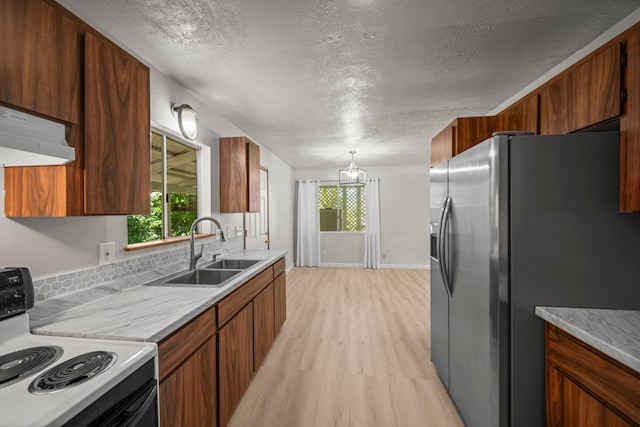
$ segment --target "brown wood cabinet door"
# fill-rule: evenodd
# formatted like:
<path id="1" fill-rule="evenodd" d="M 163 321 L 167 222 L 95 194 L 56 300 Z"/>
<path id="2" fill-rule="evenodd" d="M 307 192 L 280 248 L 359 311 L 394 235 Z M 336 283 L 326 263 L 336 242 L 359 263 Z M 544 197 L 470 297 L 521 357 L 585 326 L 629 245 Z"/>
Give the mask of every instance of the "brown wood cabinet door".
<path id="1" fill-rule="evenodd" d="M 437 165 L 453 157 L 454 153 L 454 127 L 453 124 L 448 126 L 444 129 L 432 139 L 430 153 L 431 151 L 431 158 L 430 162 L 431 166 Z"/>
<path id="2" fill-rule="evenodd" d="M 248 140 L 247 153 L 248 195 L 247 193 L 248 201 L 248 212 L 261 212 L 260 183 L 260 149 L 258 145 L 249 140 Z"/>
<path id="3" fill-rule="evenodd" d="M 515 104 L 499 114 L 498 115 L 498 130 L 503 131 L 521 131 L 532 132 L 538 135 L 538 109 L 539 103 L 537 94 L 524 99 Z"/>
<path id="4" fill-rule="evenodd" d="M 220 211 L 223 213 L 233 213 L 246 212 L 248 208 L 247 203 L 248 182 L 247 181 L 247 146 L 245 137 L 232 137 L 228 138 L 219 138 L 220 192 Z"/>
<path id="5" fill-rule="evenodd" d="M 261 293 L 257 295 L 253 301 L 253 308 L 254 312 L 253 325 L 254 367 L 254 372 L 258 370 L 263 361 L 270 349 L 274 341 L 275 334 L 274 317 L 274 287 L 271 283 Z"/>
<path id="6" fill-rule="evenodd" d="M 615 426 L 640 425 L 640 374 L 556 327 L 545 323 L 546 393 L 547 424 L 551 426 Z"/>
<path id="7" fill-rule="evenodd" d="M 42 0 L 1 0 L 0 5 L 0 74 L 0 102 L 66 122 L 78 124 L 80 120 L 80 59 L 79 44 L 80 30 L 74 21 Z"/>
<path id="8" fill-rule="evenodd" d="M 567 427 L 601 426 L 614 427 L 627 427 L 632 425 L 619 416 L 602 403 L 595 399 L 587 392 L 571 381 L 567 378 L 563 376 L 562 383 L 562 422 L 561 426 Z"/>
<path id="9" fill-rule="evenodd" d="M 274 279 L 274 320 L 275 334 L 277 334 L 286 320 L 286 274 L 282 273 Z"/>
<path id="10" fill-rule="evenodd" d="M 85 191 L 85 210 L 87 214 L 138 214 L 150 213 L 150 92 L 149 69 L 115 45 L 86 31 L 85 36 Z"/>
<path id="11" fill-rule="evenodd" d="M 160 402 L 160 417 L 162 426 L 181 427 L 203 426 L 211 427 L 216 425 L 217 410 L 216 377 L 216 342 L 215 337 L 211 337 L 175 371 L 160 384 L 159 398 Z"/>
<path id="12" fill-rule="evenodd" d="M 540 92 L 540 134 L 561 134 L 571 132 L 621 115 L 621 102 L 620 98 L 621 84 L 621 49 L 619 43 L 613 43 L 607 47 L 582 62 L 575 68 L 563 74 L 542 88 Z"/>
<path id="13" fill-rule="evenodd" d="M 219 330 L 218 337 L 219 389 L 219 425 L 223 427 L 227 425 L 234 411 L 250 383 L 253 371 L 253 303 L 249 304 L 224 326 Z"/>
<path id="14" fill-rule="evenodd" d="M 640 26 L 636 26 L 629 35 L 627 41 L 627 52 L 628 64 L 625 70 L 626 74 L 625 80 L 627 92 L 626 110 L 620 121 L 620 212 L 640 212 L 640 77 L 640 30 Z"/>
<path id="15" fill-rule="evenodd" d="M 467 117 L 456 119 L 454 145 L 454 156 L 476 145 L 491 137 L 493 133 L 498 127 L 498 120 L 496 116 L 483 116 L 481 117 Z"/>

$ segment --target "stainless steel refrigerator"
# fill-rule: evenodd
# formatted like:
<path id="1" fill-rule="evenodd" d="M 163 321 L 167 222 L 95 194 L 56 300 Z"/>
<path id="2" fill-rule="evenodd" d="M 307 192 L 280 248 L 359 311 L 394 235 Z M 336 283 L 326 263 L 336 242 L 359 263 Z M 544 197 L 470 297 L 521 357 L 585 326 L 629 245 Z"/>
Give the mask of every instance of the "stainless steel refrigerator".
<path id="1" fill-rule="evenodd" d="M 535 305 L 640 309 L 640 214 L 622 214 L 618 212 L 619 132 L 602 132 L 550 136 L 498 135 L 430 169 L 431 256 L 431 360 L 464 421 L 469 427 L 500 426 L 545 426 L 544 357 L 543 321 L 534 315 Z"/>

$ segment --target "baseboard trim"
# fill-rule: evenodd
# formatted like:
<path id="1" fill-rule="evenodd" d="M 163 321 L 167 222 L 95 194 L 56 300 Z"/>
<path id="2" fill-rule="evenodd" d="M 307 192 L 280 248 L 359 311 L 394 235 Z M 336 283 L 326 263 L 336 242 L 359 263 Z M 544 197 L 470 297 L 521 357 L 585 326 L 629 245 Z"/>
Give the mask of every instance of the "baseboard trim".
<path id="1" fill-rule="evenodd" d="M 417 264 L 381 264 L 381 268 L 390 269 L 425 269 L 429 270 L 430 269 L 430 265 Z"/>
<path id="2" fill-rule="evenodd" d="M 385 269 L 430 269 L 430 265 L 416 264 L 381 264 L 380 268 Z M 343 268 L 364 268 L 364 264 L 350 263 L 321 263 L 320 267 Z"/>

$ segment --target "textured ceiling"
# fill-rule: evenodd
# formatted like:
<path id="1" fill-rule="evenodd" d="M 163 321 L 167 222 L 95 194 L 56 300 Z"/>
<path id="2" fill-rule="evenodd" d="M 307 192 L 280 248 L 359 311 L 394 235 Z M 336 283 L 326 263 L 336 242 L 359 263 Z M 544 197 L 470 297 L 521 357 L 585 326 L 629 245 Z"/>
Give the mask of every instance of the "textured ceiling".
<path id="1" fill-rule="evenodd" d="M 86 21 L 99 26 L 157 68 L 192 91 L 198 98 L 293 167 L 347 166 L 350 150 L 357 150 L 356 161 L 360 166 L 428 163 L 428 140 L 456 117 L 486 114 L 638 8 L 639 0 L 198 0 L 57 0 Z"/>

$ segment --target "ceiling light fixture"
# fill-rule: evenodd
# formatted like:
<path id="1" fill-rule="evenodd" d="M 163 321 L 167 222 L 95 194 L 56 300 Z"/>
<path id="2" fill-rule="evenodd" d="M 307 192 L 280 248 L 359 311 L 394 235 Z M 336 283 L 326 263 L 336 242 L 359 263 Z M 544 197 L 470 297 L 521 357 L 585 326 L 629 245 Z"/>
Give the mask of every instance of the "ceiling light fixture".
<path id="1" fill-rule="evenodd" d="M 357 167 L 353 158 L 356 151 L 348 151 L 351 155 L 351 161 L 347 169 L 341 169 L 339 172 L 339 184 L 346 186 L 360 186 L 365 185 L 366 181 L 366 171 Z"/>
<path id="2" fill-rule="evenodd" d="M 179 125 L 182 135 L 189 140 L 193 140 L 197 138 L 198 134 L 198 127 L 197 114 L 195 110 L 188 104 L 184 104 L 177 106 L 174 104 L 172 104 L 172 111 L 176 112 Z"/>

